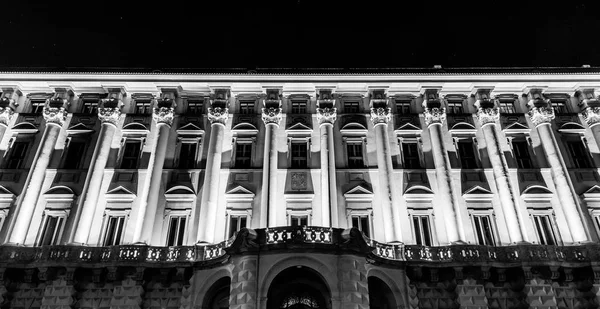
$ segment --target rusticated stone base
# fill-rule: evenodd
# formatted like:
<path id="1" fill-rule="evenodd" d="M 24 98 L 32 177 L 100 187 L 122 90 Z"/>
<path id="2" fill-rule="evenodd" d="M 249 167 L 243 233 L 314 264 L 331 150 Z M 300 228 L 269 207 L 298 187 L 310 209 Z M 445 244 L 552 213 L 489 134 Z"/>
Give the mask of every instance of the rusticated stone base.
<path id="1" fill-rule="evenodd" d="M 339 272 L 340 284 L 342 289 L 341 302 L 341 308 L 356 309 L 369 309 L 369 302 L 368 281 L 366 275 L 366 270 L 363 262 L 353 257 L 341 257 L 338 270 Z"/>
<path id="2" fill-rule="evenodd" d="M 501 285 L 496 285 L 493 283 L 489 282 L 485 284 L 486 298 L 488 302 L 488 307 L 491 309 L 499 309 L 522 308 L 528 308 L 528 305 L 526 301 L 526 296 L 521 290 L 514 291 L 509 283 L 499 284 Z"/>
<path id="3" fill-rule="evenodd" d="M 19 309 L 40 308 L 42 304 L 42 299 L 44 295 L 45 288 L 45 284 L 42 283 L 36 286 L 36 284 L 32 283 L 21 283 L 15 293 L 11 303 L 10 308 Z"/>
<path id="4" fill-rule="evenodd" d="M 256 293 L 257 289 L 257 274 L 256 276 L 257 265 L 256 256 L 245 256 L 236 258 L 232 261 L 234 266 L 232 273 L 230 296 L 230 308 L 235 309 L 256 309 L 257 297 Z"/>
<path id="5" fill-rule="evenodd" d="M 451 308 L 451 309 L 458 308 L 458 304 L 455 299 L 456 299 L 456 295 L 448 285 L 444 283 L 439 282 L 437 283 L 417 283 L 417 295 L 419 299 L 419 308 L 425 309 L 426 308 L 436 309 Z"/>
<path id="6" fill-rule="evenodd" d="M 71 305 L 76 301 L 74 301 L 75 289 L 70 281 L 69 283 L 63 276 L 53 281 L 46 286 L 42 300 L 41 309 L 71 309 Z"/>
<path id="7" fill-rule="evenodd" d="M 83 291 L 78 295 L 78 299 L 74 307 L 82 309 L 109 309 L 113 295 L 113 290 L 114 288 L 112 283 L 107 283 L 101 286 L 95 283 L 89 283 L 82 287 Z"/>
<path id="8" fill-rule="evenodd" d="M 143 287 L 136 282 L 136 281 L 129 277 L 122 281 L 121 285 L 115 286 L 113 293 L 113 297 L 111 301 L 110 308 L 113 309 L 141 309 L 142 301 L 142 297 L 144 293 Z"/>
<path id="9" fill-rule="evenodd" d="M 541 278 L 534 277 L 534 278 L 525 283 L 525 291 L 530 308 L 541 309 L 551 309 L 558 308 L 555 296 L 555 292 L 552 287 L 552 282 Z"/>
<path id="10" fill-rule="evenodd" d="M 483 285 L 477 283 L 475 279 L 468 278 L 468 279 L 461 280 L 457 286 L 456 291 L 458 299 L 459 304 L 461 309 L 481 309 L 488 308 L 488 302 L 486 296 L 485 290 Z"/>
<path id="11" fill-rule="evenodd" d="M 182 297 L 182 289 L 181 284 L 177 283 L 173 283 L 166 287 L 160 283 L 156 282 L 151 284 L 146 290 L 144 300 L 144 304 L 143 308 L 148 309 L 175 309 L 180 308 Z"/>

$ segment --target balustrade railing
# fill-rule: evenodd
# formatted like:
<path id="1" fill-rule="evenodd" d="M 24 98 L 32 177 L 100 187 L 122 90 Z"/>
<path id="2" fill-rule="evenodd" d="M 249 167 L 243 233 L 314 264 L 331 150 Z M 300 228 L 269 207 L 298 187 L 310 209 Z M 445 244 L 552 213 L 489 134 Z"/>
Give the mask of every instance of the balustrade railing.
<path id="1" fill-rule="evenodd" d="M 365 238 L 362 240 L 354 240 L 367 245 L 365 253 L 371 250 L 373 256 L 387 260 L 425 263 L 429 262 L 446 263 L 527 263 L 553 262 L 582 263 L 600 260 L 600 244 L 590 244 L 574 246 L 556 246 L 526 245 L 493 247 L 474 245 L 458 245 L 431 247 L 414 245 L 394 244 L 385 244 Z M 0 246 L 0 260 L 4 263 L 14 263 L 23 264 L 44 262 L 52 264 L 81 263 L 188 263 L 214 260 L 224 256 L 235 241 L 237 236 L 217 244 L 189 246 L 162 247 L 138 245 L 125 245 L 106 247 L 62 246 L 25 247 L 11 246 Z M 275 249 L 287 244 L 300 245 L 317 245 L 333 249 L 349 245 L 350 240 L 342 236 L 343 229 L 302 226 L 300 227 L 286 227 L 268 228 L 257 234 L 261 236 L 251 241 L 260 246 L 271 246 Z"/>

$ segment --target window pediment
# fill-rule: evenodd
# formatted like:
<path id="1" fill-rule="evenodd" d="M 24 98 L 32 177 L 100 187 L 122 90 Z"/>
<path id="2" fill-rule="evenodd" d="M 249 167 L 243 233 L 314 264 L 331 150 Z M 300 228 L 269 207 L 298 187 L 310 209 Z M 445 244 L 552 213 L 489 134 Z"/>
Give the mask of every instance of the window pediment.
<path id="1" fill-rule="evenodd" d="M 521 195 L 525 201 L 550 201 L 552 198 L 553 194 L 548 188 L 538 185 L 533 185 L 528 187 L 523 191 Z"/>
<path id="2" fill-rule="evenodd" d="M 355 122 L 351 122 L 345 125 L 344 125 L 340 131 L 343 135 L 358 135 L 362 136 L 366 135 L 368 131 L 366 127 L 359 123 Z"/>
<path id="3" fill-rule="evenodd" d="M 475 186 L 463 192 L 463 198 L 468 201 L 473 200 L 490 200 L 493 198 L 493 194 L 491 191 L 480 186 Z"/>
<path id="4" fill-rule="evenodd" d="M 29 122 L 22 122 L 12 127 L 11 130 L 14 133 L 30 134 L 34 134 L 39 132 L 37 126 Z"/>
<path id="5" fill-rule="evenodd" d="M 434 194 L 434 192 L 429 188 L 425 186 L 419 185 L 415 185 L 406 189 L 404 193 L 404 196 L 407 201 L 429 201 L 433 200 Z"/>
<path id="6" fill-rule="evenodd" d="M 118 202 L 118 201 L 125 202 L 132 202 L 136 197 L 136 195 L 131 191 L 122 186 L 119 186 L 115 188 L 108 191 L 105 196 L 106 196 L 107 201 L 111 201 Z"/>
<path id="7" fill-rule="evenodd" d="M 189 123 L 182 126 L 176 131 L 178 135 L 183 136 L 199 136 L 203 135 L 205 131 L 196 125 L 192 123 Z"/>
<path id="8" fill-rule="evenodd" d="M 78 123 L 72 126 L 67 129 L 67 133 L 70 135 L 84 134 L 88 134 L 93 132 L 95 131 L 82 123 Z"/>
<path id="9" fill-rule="evenodd" d="M 404 135 L 412 136 L 419 135 L 422 133 L 422 129 L 411 123 L 406 123 L 397 129 L 396 128 L 395 132 L 397 136 L 406 136 Z"/>
<path id="10" fill-rule="evenodd" d="M 374 196 L 373 192 L 363 186 L 359 185 L 347 191 L 344 195 L 345 199 L 350 202 L 355 201 L 372 201 Z"/>
<path id="11" fill-rule="evenodd" d="M 9 190 L 3 186 L 0 186 L 0 203 L 11 203 L 15 200 L 16 196 L 16 195 Z"/>
<path id="12" fill-rule="evenodd" d="M 228 201 L 251 202 L 255 198 L 255 194 L 253 192 L 246 188 L 240 185 L 238 185 L 225 193 L 227 202 Z"/>

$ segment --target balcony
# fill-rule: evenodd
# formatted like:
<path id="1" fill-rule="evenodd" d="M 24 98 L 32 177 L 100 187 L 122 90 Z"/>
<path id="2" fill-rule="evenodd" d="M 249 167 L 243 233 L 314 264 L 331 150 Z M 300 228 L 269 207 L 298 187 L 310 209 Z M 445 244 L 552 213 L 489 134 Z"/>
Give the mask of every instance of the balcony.
<path id="1" fill-rule="evenodd" d="M 526 245 L 495 247 L 475 245 L 459 245 L 432 247 L 397 244 L 384 244 L 369 239 L 356 229 L 342 229 L 302 226 L 304 227 L 283 227 L 252 230 L 243 228 L 235 237 L 217 244 L 173 247 L 161 247 L 138 245 L 126 245 L 107 247 L 62 246 L 28 247 L 0 246 L 0 257 L 8 267 L 47 266 L 79 266 L 83 263 L 92 267 L 100 265 L 181 266 L 188 266 L 192 264 L 215 264 L 227 259 L 229 255 L 268 252 L 313 252 L 337 254 L 364 254 L 368 259 L 381 263 L 410 263 L 414 265 L 463 265 L 467 263 L 474 265 L 503 265 L 507 267 L 520 264 L 553 265 L 557 263 L 574 266 L 589 266 L 591 262 L 600 260 L 600 244 L 592 244 L 569 246 L 556 246 Z"/>

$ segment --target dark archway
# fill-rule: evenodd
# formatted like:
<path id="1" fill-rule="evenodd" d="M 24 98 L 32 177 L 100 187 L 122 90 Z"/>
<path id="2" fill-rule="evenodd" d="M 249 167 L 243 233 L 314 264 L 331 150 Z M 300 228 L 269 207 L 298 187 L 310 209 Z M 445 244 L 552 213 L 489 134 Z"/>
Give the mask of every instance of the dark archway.
<path id="1" fill-rule="evenodd" d="M 231 277 L 225 277 L 216 281 L 207 292 L 204 298 L 202 309 L 228 309 L 229 307 L 230 286 L 231 282 Z"/>
<path id="2" fill-rule="evenodd" d="M 368 278 L 369 302 L 371 309 L 393 309 L 397 308 L 396 300 L 392 291 L 388 285 L 383 281 L 376 277 L 372 276 Z"/>
<path id="3" fill-rule="evenodd" d="M 298 266 L 286 269 L 277 275 L 269 287 L 267 305 L 267 309 L 331 309 L 331 293 L 329 288 L 320 275 L 312 269 L 307 267 Z"/>

